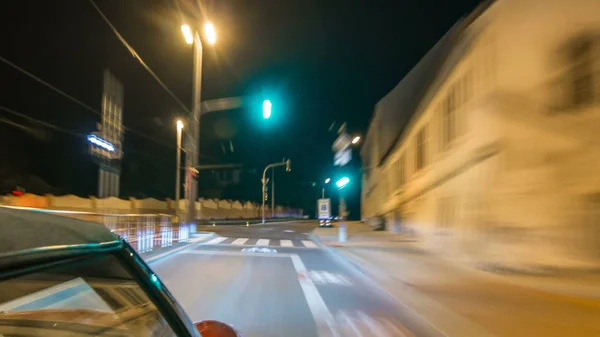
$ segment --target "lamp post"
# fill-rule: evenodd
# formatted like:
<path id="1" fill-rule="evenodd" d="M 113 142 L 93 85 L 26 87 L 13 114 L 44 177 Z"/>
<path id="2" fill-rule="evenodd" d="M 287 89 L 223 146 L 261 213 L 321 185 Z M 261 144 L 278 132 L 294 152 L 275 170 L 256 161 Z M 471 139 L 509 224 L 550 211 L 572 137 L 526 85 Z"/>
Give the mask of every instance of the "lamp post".
<path id="1" fill-rule="evenodd" d="M 194 45 L 193 76 L 193 85 L 192 112 L 188 123 L 190 130 L 186 143 L 186 167 L 191 168 L 198 165 L 199 153 L 200 128 L 202 65 L 203 47 L 198 31 L 193 32 L 189 25 L 184 24 L 181 27 L 186 43 Z M 195 220 L 195 201 L 198 195 L 197 186 L 197 180 L 193 178 L 190 170 L 186 168 L 186 176 L 185 191 L 187 202 L 186 221 L 190 222 Z M 204 26 L 206 41 L 210 44 L 216 43 L 216 31 L 212 23 L 206 22 Z"/>
<path id="2" fill-rule="evenodd" d="M 322 189 L 322 199 L 326 198 L 325 197 L 325 187 L 323 184 Z M 328 184 L 330 182 L 330 178 L 326 178 L 324 182 L 326 184 Z"/>
<path id="3" fill-rule="evenodd" d="M 176 216 L 179 212 L 180 198 L 180 188 L 181 184 L 180 180 L 181 170 L 181 144 L 182 130 L 184 125 L 182 120 L 176 120 L 177 132 L 177 143 L 176 166 L 175 198 L 176 206 Z"/>

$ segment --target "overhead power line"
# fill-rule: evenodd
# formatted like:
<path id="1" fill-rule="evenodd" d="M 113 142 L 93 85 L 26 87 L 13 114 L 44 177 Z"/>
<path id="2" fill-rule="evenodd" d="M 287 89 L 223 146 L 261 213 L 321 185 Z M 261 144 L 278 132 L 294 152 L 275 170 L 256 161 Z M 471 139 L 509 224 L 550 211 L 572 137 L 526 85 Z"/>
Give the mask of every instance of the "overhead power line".
<path id="1" fill-rule="evenodd" d="M 182 101 L 178 99 L 175 95 L 154 72 L 143 60 L 139 54 L 135 50 L 125 39 L 118 31 L 114 25 L 110 21 L 95 3 L 93 0 L 88 0 L 111 29 L 116 36 L 132 55 L 133 57 L 137 59 L 140 63 L 151 75 L 187 113 L 189 114 L 191 112 L 189 110 Z"/>
<path id="2" fill-rule="evenodd" d="M 0 106 L 0 110 L 1 110 L 28 120 L 44 126 L 56 131 L 62 132 L 76 137 L 85 139 L 86 135 L 75 132 L 55 125 L 32 117 L 3 106 Z M 171 165 L 173 163 L 167 161 L 163 158 L 147 152 L 136 150 L 131 148 L 127 150 L 133 152 L 155 159 L 165 164 Z M 32 131 L 27 127 L 10 120 L 0 117 L 0 122 L 3 122 L 13 126 L 27 131 Z"/>
<path id="3" fill-rule="evenodd" d="M 38 119 L 32 117 L 13 110 L 3 106 L 0 106 L 0 110 L 2 110 L 12 114 L 23 118 L 34 122 L 38 124 L 42 125 L 54 130 L 67 133 L 78 137 L 84 137 L 84 135 L 78 133 L 67 129 L 62 128 L 50 123 L 42 121 Z"/>
<path id="4" fill-rule="evenodd" d="M 89 111 L 98 115 L 101 115 L 100 112 L 86 104 L 78 100 L 72 96 L 57 88 L 36 76 L 1 56 L 0 55 L 0 60 L 5 63 L 21 72 L 25 74 L 31 78 L 41 83 L 47 87 L 51 89 L 65 97 L 75 102 Z"/>
<path id="5" fill-rule="evenodd" d="M 0 56 L 0 60 L 10 66 L 24 74 L 49 88 L 76 103 L 95 114 L 101 115 L 100 111 L 97 110 L 84 103 L 79 100 L 38 77 L 8 60 Z M 157 140 L 152 137 L 145 134 L 135 129 L 129 128 L 131 127 L 124 126 L 125 130 L 132 133 L 166 147 L 170 148 L 174 148 L 174 146 L 168 145 L 163 142 Z M 24 117 L 27 118 L 28 116 Z"/>

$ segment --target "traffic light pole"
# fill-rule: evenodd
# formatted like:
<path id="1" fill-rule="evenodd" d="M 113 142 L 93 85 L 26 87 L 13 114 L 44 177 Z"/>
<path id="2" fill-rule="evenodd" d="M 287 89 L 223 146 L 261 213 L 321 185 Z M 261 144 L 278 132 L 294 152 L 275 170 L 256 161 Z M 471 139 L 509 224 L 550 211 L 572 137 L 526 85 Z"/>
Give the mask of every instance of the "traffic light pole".
<path id="1" fill-rule="evenodd" d="M 281 162 L 275 163 L 270 164 L 266 166 L 263 172 L 262 179 L 262 194 L 261 192 L 262 200 L 262 205 L 261 209 L 262 217 L 262 222 L 264 225 L 265 221 L 265 210 L 266 184 L 267 182 L 266 177 L 266 173 L 270 167 L 271 168 L 272 168 L 280 166 L 286 166 L 286 170 L 287 172 L 291 171 L 291 162 L 289 159 Z"/>

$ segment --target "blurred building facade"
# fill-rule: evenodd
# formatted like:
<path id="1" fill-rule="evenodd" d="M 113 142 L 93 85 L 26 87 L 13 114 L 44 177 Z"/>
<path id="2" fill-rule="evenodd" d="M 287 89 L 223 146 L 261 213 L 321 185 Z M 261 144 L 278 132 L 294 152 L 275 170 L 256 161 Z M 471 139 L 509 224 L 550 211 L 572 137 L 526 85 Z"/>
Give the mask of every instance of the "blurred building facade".
<path id="1" fill-rule="evenodd" d="M 454 25 L 391 92 L 377 103 L 362 151 L 363 165 L 362 218 L 367 221 L 382 216 L 391 230 L 405 232 L 420 238 L 427 248 L 476 263 L 506 264 L 524 267 L 587 267 L 600 265 L 600 15 L 600 0 L 498 0 L 481 5 L 474 13 Z"/>

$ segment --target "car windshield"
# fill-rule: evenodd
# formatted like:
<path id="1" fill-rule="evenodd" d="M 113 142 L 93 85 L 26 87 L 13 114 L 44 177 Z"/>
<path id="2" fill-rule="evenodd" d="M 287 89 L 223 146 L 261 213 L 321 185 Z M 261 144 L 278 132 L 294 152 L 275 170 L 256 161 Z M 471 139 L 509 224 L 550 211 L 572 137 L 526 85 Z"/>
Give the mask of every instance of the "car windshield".
<path id="1" fill-rule="evenodd" d="M 174 336 L 175 334 L 159 311 L 131 275 L 121 265 L 113 255 L 79 258 L 66 261 L 59 266 L 10 278 L 6 278 L 0 281 L 0 336 Z"/>

